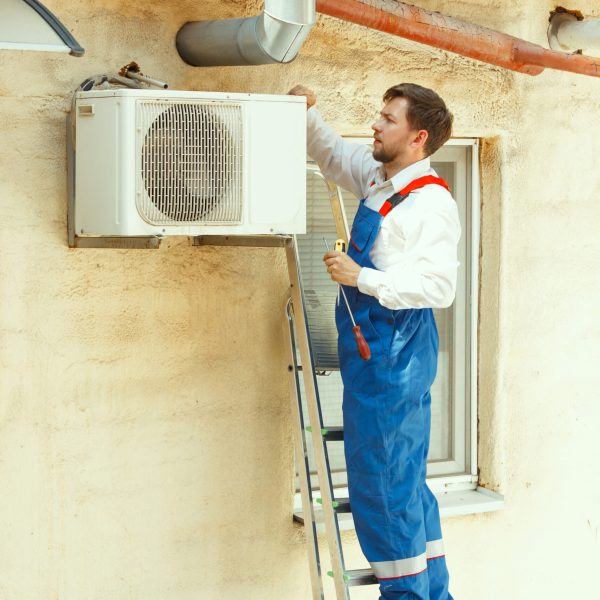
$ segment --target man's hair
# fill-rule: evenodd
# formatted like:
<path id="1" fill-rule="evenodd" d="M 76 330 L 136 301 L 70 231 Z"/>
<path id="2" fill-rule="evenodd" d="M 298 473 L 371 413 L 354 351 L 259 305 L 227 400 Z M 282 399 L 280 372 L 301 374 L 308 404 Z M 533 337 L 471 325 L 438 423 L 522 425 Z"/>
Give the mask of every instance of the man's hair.
<path id="1" fill-rule="evenodd" d="M 430 156 L 442 146 L 451 136 L 453 117 L 443 100 L 437 93 L 432 90 L 413 83 L 402 83 L 389 88 L 383 96 L 384 104 L 397 97 L 404 97 L 409 101 L 406 114 L 407 120 L 411 128 L 417 130 L 426 130 L 429 135 L 424 147 L 426 155 Z"/>

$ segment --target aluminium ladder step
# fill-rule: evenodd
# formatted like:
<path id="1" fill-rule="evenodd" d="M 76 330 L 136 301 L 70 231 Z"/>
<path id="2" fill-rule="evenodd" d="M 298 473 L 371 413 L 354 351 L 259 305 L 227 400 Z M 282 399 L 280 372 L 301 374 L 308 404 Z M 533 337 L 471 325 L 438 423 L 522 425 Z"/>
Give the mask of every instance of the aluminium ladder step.
<path id="1" fill-rule="evenodd" d="M 344 441 L 344 430 L 342 426 L 332 426 L 330 427 L 325 427 L 322 434 L 326 442 L 333 441 Z"/>
<path id="2" fill-rule="evenodd" d="M 344 578 L 346 585 L 351 586 L 355 586 L 376 585 L 380 583 L 371 569 L 367 568 L 368 569 L 361 569 L 345 571 Z M 333 577 L 333 572 L 328 570 L 327 576 Z"/>
<path id="3" fill-rule="evenodd" d="M 345 531 L 354 530 L 354 523 L 351 512 L 346 512 L 344 513 L 336 513 L 339 529 Z M 324 524 L 325 518 L 323 509 L 320 507 L 313 511 L 318 533 L 324 533 Z M 305 524 L 304 517 L 304 512 L 301 510 L 296 510 L 293 514 L 293 520 L 301 524 Z"/>
<path id="4" fill-rule="evenodd" d="M 332 503 L 332 506 L 335 512 L 339 514 L 344 513 L 350 513 L 351 511 L 350 502 L 348 498 L 343 498 L 335 499 L 335 497 Z M 316 501 L 319 504 L 323 504 L 322 498 L 317 498 Z"/>
<path id="5" fill-rule="evenodd" d="M 340 441 L 344 441 L 344 431 L 342 426 L 331 426 L 329 427 L 323 427 L 321 430 L 321 434 L 326 442 Z M 304 429 L 308 432 L 312 432 L 312 426 L 308 426 Z"/>

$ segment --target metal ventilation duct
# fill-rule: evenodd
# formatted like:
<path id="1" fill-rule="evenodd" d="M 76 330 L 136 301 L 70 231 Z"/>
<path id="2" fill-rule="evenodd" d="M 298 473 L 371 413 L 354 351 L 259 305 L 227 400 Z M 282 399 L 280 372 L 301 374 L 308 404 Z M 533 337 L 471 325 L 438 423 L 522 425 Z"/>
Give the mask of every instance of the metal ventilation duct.
<path id="1" fill-rule="evenodd" d="M 194 66 L 208 66 L 251 65 L 277 63 L 288 63 L 295 58 L 315 22 L 315 0 L 265 0 L 264 12 L 258 16 L 242 19 L 233 19 L 191 22 L 186 23 L 179 31 L 176 38 L 177 49 L 182 59 L 187 63 Z"/>

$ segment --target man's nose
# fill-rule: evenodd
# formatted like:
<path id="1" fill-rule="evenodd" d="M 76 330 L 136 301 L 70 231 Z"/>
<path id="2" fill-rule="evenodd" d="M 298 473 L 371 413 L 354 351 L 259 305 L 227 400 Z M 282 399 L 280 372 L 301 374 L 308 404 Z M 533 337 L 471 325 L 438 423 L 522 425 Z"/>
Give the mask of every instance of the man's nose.
<path id="1" fill-rule="evenodd" d="M 371 126 L 371 127 L 374 131 L 379 132 L 381 129 L 380 124 L 380 120 L 376 120 Z"/>

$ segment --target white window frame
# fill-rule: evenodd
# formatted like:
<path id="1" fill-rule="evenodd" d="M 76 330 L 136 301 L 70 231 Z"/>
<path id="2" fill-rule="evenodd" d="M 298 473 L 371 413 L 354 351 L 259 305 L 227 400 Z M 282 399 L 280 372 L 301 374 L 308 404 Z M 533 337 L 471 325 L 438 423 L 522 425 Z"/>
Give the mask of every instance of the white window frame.
<path id="1" fill-rule="evenodd" d="M 438 498 L 442 515 L 446 516 L 496 510 L 503 507 L 503 499 L 500 495 L 478 487 L 477 421 L 478 407 L 477 396 L 478 352 L 477 343 L 478 321 L 480 225 L 480 199 L 479 140 L 472 138 L 452 138 L 432 156 L 432 162 L 453 162 L 457 165 L 456 190 L 466 194 L 467 204 L 461 218 L 463 243 L 467 244 L 467 257 L 469 262 L 466 269 L 462 270 L 457 288 L 464 289 L 465 277 L 469 280 L 469 297 L 464 299 L 465 311 L 455 313 L 454 328 L 465 332 L 464 346 L 455 334 L 453 338 L 455 360 L 459 360 L 459 364 L 455 363 L 454 374 L 460 369 L 465 376 L 454 377 L 454 398 L 459 393 L 464 394 L 465 398 L 458 411 L 452 406 L 454 432 L 453 459 L 429 462 L 427 483 Z M 332 476 L 337 497 L 347 496 L 347 489 L 334 472 Z M 345 137 L 346 141 L 370 144 L 372 137 Z M 469 349 L 469 358 L 460 364 L 461 352 L 456 351 L 457 346 Z M 297 493 L 296 506 L 301 501 Z"/>
<path id="2" fill-rule="evenodd" d="M 462 244 L 466 244 L 468 264 L 459 274 L 458 290 L 464 289 L 464 278 L 468 280 L 469 296 L 463 300 L 465 310 L 455 312 L 454 330 L 461 333 L 453 336 L 455 366 L 454 374 L 461 373 L 461 377 L 454 377 L 454 398 L 464 394 L 464 401 L 453 405 L 453 425 L 454 433 L 453 460 L 441 461 L 444 467 L 438 468 L 436 462 L 428 463 L 428 484 L 434 493 L 441 493 L 450 490 L 473 490 L 477 488 L 478 477 L 477 470 L 477 390 L 478 357 L 477 342 L 478 319 L 480 226 L 480 184 L 479 161 L 479 140 L 470 138 L 453 138 L 432 156 L 432 163 L 439 162 L 445 159 L 456 164 L 458 176 L 455 182 L 456 192 L 467 196 L 465 211 L 461 214 L 462 228 Z M 469 348 L 468 361 L 459 349 Z M 455 152 L 458 148 L 471 150 L 465 153 Z M 463 474 L 455 474 L 462 470 Z"/>

